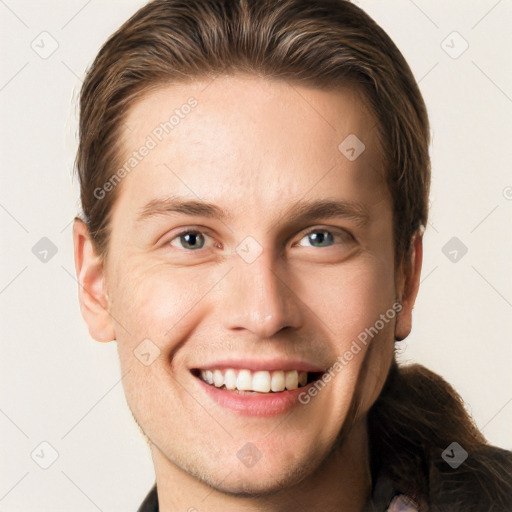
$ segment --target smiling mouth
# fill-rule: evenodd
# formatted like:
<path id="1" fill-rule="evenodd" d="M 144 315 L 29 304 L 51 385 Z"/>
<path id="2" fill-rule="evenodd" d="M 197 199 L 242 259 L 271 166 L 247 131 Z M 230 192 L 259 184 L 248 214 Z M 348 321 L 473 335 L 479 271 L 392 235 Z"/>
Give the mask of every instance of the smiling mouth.
<path id="1" fill-rule="evenodd" d="M 308 372 L 295 370 L 287 371 L 276 370 L 272 371 L 258 370 L 260 371 L 253 371 L 246 369 L 234 369 L 215 369 L 211 370 L 195 369 L 191 371 L 194 376 L 213 387 L 239 393 L 250 393 L 252 392 L 264 394 L 280 393 L 286 390 L 290 391 L 304 387 L 317 380 L 321 377 L 322 372 Z"/>

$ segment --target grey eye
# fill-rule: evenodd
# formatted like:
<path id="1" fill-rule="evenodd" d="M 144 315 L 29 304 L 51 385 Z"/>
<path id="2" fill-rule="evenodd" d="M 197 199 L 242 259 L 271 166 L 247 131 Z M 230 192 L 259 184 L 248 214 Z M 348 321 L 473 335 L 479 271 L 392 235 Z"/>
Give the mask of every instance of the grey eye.
<path id="1" fill-rule="evenodd" d="M 194 250 L 203 248 L 205 244 L 205 237 L 201 232 L 197 231 L 186 231 L 176 236 L 172 241 L 179 239 L 181 244 L 184 249 L 189 249 Z"/>
<path id="2" fill-rule="evenodd" d="M 331 232 L 327 230 L 317 230 L 312 231 L 304 236 L 302 240 L 307 238 L 312 247 L 324 247 L 332 245 L 334 242 L 334 238 Z"/>

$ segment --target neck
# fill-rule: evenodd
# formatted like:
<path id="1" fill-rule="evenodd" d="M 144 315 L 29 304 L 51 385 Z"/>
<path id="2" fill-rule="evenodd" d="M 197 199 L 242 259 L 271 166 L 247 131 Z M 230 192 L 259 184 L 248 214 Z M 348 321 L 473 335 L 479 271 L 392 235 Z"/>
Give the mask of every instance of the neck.
<path id="1" fill-rule="evenodd" d="M 286 512 L 292 510 L 321 510 L 325 512 L 360 512 L 364 510 L 371 492 L 371 480 L 369 466 L 368 435 L 366 427 L 366 420 L 362 420 L 353 427 L 342 444 L 325 459 L 316 470 L 298 483 L 271 495 L 245 496 L 228 494 L 210 486 L 186 472 L 169 460 L 155 445 L 151 444 L 151 448 L 155 471 L 160 512 L 176 512 L 180 511 L 203 512 L 212 512 L 220 510 L 227 512 L 249 511 L 254 512 Z"/>

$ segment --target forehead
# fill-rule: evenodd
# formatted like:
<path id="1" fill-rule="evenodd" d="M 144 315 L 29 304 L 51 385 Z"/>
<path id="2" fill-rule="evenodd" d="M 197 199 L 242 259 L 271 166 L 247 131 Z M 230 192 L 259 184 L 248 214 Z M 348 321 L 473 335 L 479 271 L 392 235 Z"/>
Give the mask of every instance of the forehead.
<path id="1" fill-rule="evenodd" d="M 348 197 L 358 195 L 371 204 L 379 203 L 385 195 L 383 159 L 375 120 L 357 89 L 350 85 L 331 91 L 252 76 L 238 75 L 166 86 L 148 94 L 130 108 L 122 131 L 123 165 L 145 145 L 151 147 L 122 180 L 119 202 L 140 205 L 156 197 L 176 195 L 217 202 L 223 207 L 240 203 L 247 209 L 274 206 L 312 194 L 320 197 L 335 194 Z"/>

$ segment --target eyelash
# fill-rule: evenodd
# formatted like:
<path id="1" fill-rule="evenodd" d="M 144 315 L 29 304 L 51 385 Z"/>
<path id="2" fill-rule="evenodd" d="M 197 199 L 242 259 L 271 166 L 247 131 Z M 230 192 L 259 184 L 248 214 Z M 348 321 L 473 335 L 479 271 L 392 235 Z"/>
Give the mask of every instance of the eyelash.
<path id="1" fill-rule="evenodd" d="M 320 228 L 316 227 L 311 229 L 304 233 L 300 239 L 301 240 L 313 233 L 320 232 L 327 232 L 333 234 L 333 239 L 337 236 L 343 238 L 347 237 L 349 242 L 356 240 L 348 231 L 340 229 Z M 174 240 L 179 239 L 184 235 L 189 234 L 200 234 L 205 235 L 212 238 L 206 231 L 200 231 L 202 230 L 188 228 L 183 230 L 179 232 L 170 240 L 164 244 L 165 246 L 170 245 Z M 198 252 L 205 247 L 196 250 L 190 249 L 181 249 L 185 251 Z M 334 246 L 335 241 L 332 245 L 325 247 L 318 247 L 321 248 L 325 248 Z"/>

